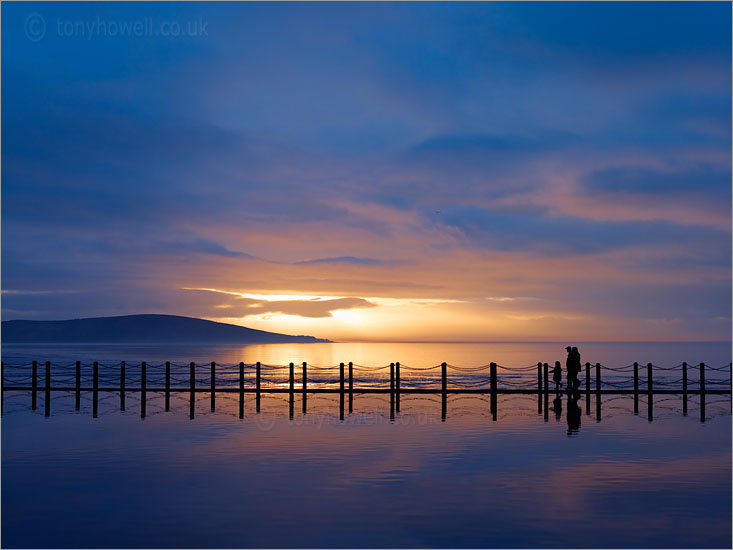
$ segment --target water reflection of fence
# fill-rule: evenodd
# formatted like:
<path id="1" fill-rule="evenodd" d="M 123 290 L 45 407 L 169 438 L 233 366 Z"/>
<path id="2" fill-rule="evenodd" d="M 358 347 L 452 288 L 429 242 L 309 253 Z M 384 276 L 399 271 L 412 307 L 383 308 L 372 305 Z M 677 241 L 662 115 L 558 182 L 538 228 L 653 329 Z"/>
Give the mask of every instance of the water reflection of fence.
<path id="1" fill-rule="evenodd" d="M 256 412 L 260 412 L 261 395 L 268 393 L 289 393 L 290 413 L 292 418 L 295 393 L 301 394 L 302 410 L 306 414 L 308 394 L 335 393 L 340 396 L 340 418 L 343 419 L 346 399 L 349 413 L 353 412 L 353 394 L 389 394 L 391 418 L 400 411 L 402 394 L 438 394 L 442 396 L 442 419 L 446 416 L 448 394 L 489 394 L 492 419 L 497 419 L 497 397 L 501 394 L 522 394 L 537 395 L 538 413 L 549 416 L 549 394 L 560 390 L 550 388 L 550 369 L 547 363 L 513 368 L 491 363 L 476 367 L 462 367 L 445 363 L 426 367 L 410 367 L 398 362 L 376 367 L 345 363 L 332 366 L 315 366 L 305 362 L 286 366 L 261 364 L 173 363 L 102 364 L 98 362 L 86 363 L 57 364 L 33 362 L 20 365 L 3 364 L 0 376 L 3 403 L 7 391 L 31 391 L 31 409 L 37 409 L 37 392 L 44 392 L 44 413 L 50 416 L 51 392 L 74 392 L 76 410 L 80 409 L 81 392 L 91 392 L 93 397 L 93 416 L 97 417 L 99 393 L 119 392 L 120 408 L 125 410 L 126 393 L 140 393 L 141 417 L 146 416 L 146 394 L 156 392 L 165 394 L 165 411 L 170 410 L 170 393 L 185 392 L 190 394 L 190 417 L 195 417 L 195 393 L 210 393 L 211 411 L 216 409 L 216 393 L 239 393 L 239 418 L 244 416 L 244 394 L 255 393 Z M 715 367 L 702 363 L 695 365 L 684 362 L 672 367 L 635 363 L 622 367 L 610 367 L 599 364 L 585 363 L 585 377 L 568 398 L 576 401 L 584 394 L 587 415 L 591 415 L 591 396 L 595 396 L 597 421 L 601 416 L 601 395 L 634 395 L 634 413 L 638 415 L 640 395 L 645 396 L 648 419 L 653 419 L 653 395 L 681 395 L 684 416 L 688 410 L 688 396 L 700 395 L 700 420 L 705 422 L 705 395 L 730 395 L 733 364 Z"/>

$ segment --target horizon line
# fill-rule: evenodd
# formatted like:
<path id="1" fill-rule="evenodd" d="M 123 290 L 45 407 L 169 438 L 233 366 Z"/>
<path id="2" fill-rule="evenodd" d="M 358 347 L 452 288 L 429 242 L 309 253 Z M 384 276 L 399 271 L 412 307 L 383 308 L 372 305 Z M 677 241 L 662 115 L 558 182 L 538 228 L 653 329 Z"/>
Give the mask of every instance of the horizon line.
<path id="1" fill-rule="evenodd" d="M 497 344 L 510 343 L 514 344 L 521 343 L 529 344 L 540 343 L 548 343 L 567 344 L 568 340 L 333 340 L 329 343 L 428 343 L 451 344 Z M 733 344 L 733 340 L 572 340 L 576 343 L 724 343 Z"/>

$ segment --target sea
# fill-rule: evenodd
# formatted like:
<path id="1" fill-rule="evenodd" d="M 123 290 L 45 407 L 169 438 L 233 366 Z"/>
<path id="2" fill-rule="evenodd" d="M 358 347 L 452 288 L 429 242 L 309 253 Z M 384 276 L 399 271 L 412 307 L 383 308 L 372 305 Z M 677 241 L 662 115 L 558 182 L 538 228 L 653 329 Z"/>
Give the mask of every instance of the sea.
<path id="1" fill-rule="evenodd" d="M 4 383 L 0 457 L 0 545 L 4 548 L 731 548 L 731 342 L 695 343 L 532 342 L 528 343 L 332 343 L 251 345 L 2 345 Z M 581 388 L 595 388 L 596 363 L 603 377 L 601 388 L 618 393 L 573 395 L 563 391 L 498 393 L 495 406 L 486 391 L 490 386 L 490 363 L 497 364 L 498 388 L 538 390 L 538 365 L 564 363 L 566 345 L 578 345 L 582 358 Z M 78 409 L 74 389 L 51 392 L 47 407 L 45 393 L 45 362 L 49 360 L 52 386 L 73 387 L 77 360 L 81 362 L 82 389 Z M 399 362 L 402 391 L 396 408 L 394 394 L 362 392 L 362 388 L 389 388 L 390 364 Z M 340 363 L 352 364 L 353 393 L 344 401 L 340 392 Z M 237 394 L 241 361 L 248 391 L 255 387 L 256 362 L 260 362 L 262 394 Z M 442 362 L 446 363 L 448 393 L 410 393 L 410 389 L 441 388 Z M 305 362 L 309 387 L 335 390 L 329 393 L 300 394 Z M 167 402 L 162 387 L 165 361 L 171 362 L 171 392 Z M 93 361 L 98 361 L 100 391 L 96 401 L 90 387 Z M 29 387 L 33 361 L 37 361 L 38 389 L 34 405 Z M 289 388 L 289 364 L 294 363 L 295 393 L 270 393 L 266 390 Z M 122 360 L 128 389 L 123 404 L 118 387 Z M 217 387 L 214 403 L 207 390 L 213 360 Z M 653 388 L 669 391 L 648 396 L 648 363 L 653 364 Z M 192 401 L 189 389 L 191 361 L 195 364 L 197 393 Z M 143 401 L 138 390 L 144 360 L 148 391 Z M 681 395 L 682 363 L 687 363 L 688 397 Z M 637 365 L 639 393 L 633 394 L 633 363 Z M 701 364 L 707 395 L 700 397 Z"/>

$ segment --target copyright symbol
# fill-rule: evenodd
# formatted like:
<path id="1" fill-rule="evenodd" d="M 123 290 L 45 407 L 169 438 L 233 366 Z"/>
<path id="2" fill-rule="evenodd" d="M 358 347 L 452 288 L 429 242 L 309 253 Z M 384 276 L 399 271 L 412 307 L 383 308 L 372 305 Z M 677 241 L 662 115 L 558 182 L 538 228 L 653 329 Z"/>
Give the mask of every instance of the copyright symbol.
<path id="1" fill-rule="evenodd" d="M 44 38 L 46 31 L 46 23 L 43 17 L 35 12 L 28 15 L 25 21 L 24 29 L 27 37 L 30 41 L 38 42 Z"/>
<path id="2" fill-rule="evenodd" d="M 275 423 L 275 418 L 271 416 L 266 416 L 264 417 L 258 416 L 256 420 L 256 425 L 258 429 L 265 432 L 269 431 L 274 427 Z"/>

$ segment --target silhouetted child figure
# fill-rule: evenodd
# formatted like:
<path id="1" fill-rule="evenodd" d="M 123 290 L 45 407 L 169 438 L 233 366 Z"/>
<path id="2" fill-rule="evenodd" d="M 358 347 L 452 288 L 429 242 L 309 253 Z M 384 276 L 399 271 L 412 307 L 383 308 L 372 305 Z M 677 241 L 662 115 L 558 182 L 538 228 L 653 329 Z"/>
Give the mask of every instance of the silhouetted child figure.
<path id="1" fill-rule="evenodd" d="M 560 364 L 557 362 L 553 370 L 553 380 L 556 385 L 556 392 L 559 392 L 560 388 L 562 385 L 562 370 Z"/>

